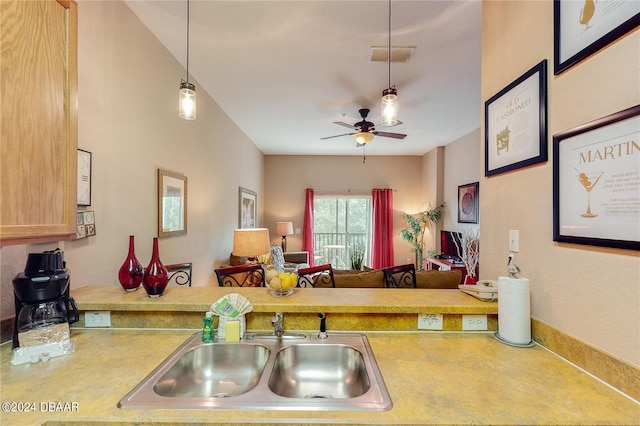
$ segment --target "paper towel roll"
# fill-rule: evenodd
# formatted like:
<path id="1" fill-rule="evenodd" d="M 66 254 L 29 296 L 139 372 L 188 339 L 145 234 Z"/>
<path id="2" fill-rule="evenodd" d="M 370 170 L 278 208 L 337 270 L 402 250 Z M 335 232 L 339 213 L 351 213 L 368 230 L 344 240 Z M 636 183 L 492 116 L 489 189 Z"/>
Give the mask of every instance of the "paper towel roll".
<path id="1" fill-rule="evenodd" d="M 501 339 L 506 343 L 511 343 L 515 345 L 527 345 L 531 343 L 530 295 L 529 279 L 523 278 L 498 277 L 498 332 Z"/>

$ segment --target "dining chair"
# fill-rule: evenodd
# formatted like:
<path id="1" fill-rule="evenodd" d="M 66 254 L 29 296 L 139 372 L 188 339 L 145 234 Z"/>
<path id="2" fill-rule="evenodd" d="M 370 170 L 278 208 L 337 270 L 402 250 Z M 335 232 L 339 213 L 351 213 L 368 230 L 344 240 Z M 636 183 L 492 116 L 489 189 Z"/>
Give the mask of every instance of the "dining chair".
<path id="1" fill-rule="evenodd" d="M 415 266 L 414 264 L 405 264 L 407 265 L 391 266 L 393 267 L 381 268 L 384 274 L 385 284 L 387 288 L 417 288 L 417 283 L 416 279 Z"/>
<path id="2" fill-rule="evenodd" d="M 335 283 L 333 273 L 333 269 L 331 264 L 325 264 L 307 268 L 302 268 L 298 269 L 298 282 L 297 287 L 331 287 L 335 288 Z"/>
<path id="3" fill-rule="evenodd" d="M 191 288 L 192 280 L 191 281 L 192 273 L 192 262 L 186 262 L 184 263 L 165 265 L 165 267 L 169 273 L 169 282 L 174 281 L 178 286 L 187 285 Z"/>
<path id="4" fill-rule="evenodd" d="M 224 287 L 265 287 L 265 273 L 261 263 L 253 263 L 251 264 L 215 269 L 215 272 L 217 276 L 219 286 Z"/>

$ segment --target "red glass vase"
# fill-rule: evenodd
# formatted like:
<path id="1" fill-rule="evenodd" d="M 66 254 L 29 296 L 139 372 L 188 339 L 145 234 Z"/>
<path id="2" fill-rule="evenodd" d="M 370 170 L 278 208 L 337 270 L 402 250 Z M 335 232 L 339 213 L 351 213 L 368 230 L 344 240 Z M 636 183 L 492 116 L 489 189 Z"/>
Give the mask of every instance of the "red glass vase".
<path id="1" fill-rule="evenodd" d="M 134 238 L 132 234 L 129 238 L 129 248 L 127 257 L 118 272 L 118 278 L 120 283 L 125 291 L 134 291 L 138 289 L 143 279 L 143 275 L 144 271 L 142 266 L 135 255 Z"/>
<path id="2" fill-rule="evenodd" d="M 151 260 L 149 264 L 144 271 L 143 285 L 149 297 L 158 297 L 162 295 L 168 283 L 168 271 L 159 258 L 158 238 L 154 236 L 153 243 L 153 248 Z"/>

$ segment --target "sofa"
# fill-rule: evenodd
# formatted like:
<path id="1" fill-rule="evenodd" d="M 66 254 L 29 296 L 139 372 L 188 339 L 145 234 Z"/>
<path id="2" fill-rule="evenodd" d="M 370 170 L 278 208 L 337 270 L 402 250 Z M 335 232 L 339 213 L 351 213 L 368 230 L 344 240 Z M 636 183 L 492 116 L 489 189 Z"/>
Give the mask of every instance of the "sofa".
<path id="1" fill-rule="evenodd" d="M 333 273 L 336 288 L 385 288 L 384 272 L 378 269 L 369 269 L 364 271 L 342 270 L 335 270 L 334 268 Z M 432 289 L 457 289 L 461 279 L 461 272 L 458 270 L 444 271 L 429 270 L 425 271 L 416 271 L 416 282 L 417 288 Z"/>
<path id="2" fill-rule="evenodd" d="M 293 269 L 297 266 L 304 267 L 308 267 L 308 261 L 309 257 L 308 252 L 304 251 L 296 251 L 294 252 L 285 252 L 283 253 L 285 265 L 288 268 Z M 225 266 L 237 266 L 242 265 L 246 263 L 249 257 L 236 256 L 231 253 L 228 265 L 222 265 Z"/>
<path id="3" fill-rule="evenodd" d="M 385 288 L 386 286 L 383 272 L 379 269 L 366 268 L 362 271 L 333 269 L 334 280 L 336 288 Z M 462 277 L 459 270 L 442 271 L 436 270 L 427 270 L 423 271 L 416 271 L 416 282 L 417 288 L 430 289 L 457 289 Z M 297 252 L 284 252 L 285 271 L 292 271 L 299 267 L 308 267 L 308 252 L 304 251 Z M 247 261 L 247 257 L 239 257 L 231 254 L 230 259 L 230 266 L 242 265 Z"/>

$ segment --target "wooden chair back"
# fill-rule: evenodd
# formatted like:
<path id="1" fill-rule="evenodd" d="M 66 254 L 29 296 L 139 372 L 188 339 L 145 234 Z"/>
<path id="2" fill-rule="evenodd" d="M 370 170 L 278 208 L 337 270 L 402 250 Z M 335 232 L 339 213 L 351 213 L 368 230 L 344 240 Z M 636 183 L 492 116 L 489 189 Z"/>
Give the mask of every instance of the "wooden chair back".
<path id="1" fill-rule="evenodd" d="M 215 272 L 217 276 L 219 286 L 224 287 L 265 287 L 265 273 L 261 264 L 257 263 L 250 264 L 216 269 Z"/>
<path id="2" fill-rule="evenodd" d="M 298 269 L 298 287 L 331 287 L 335 288 L 335 283 L 331 264 L 325 264 L 312 267 Z"/>
<path id="3" fill-rule="evenodd" d="M 382 270 L 384 274 L 385 284 L 387 288 L 417 288 L 417 284 L 414 264 L 405 264 L 407 265 L 402 265 L 384 268 Z"/>

